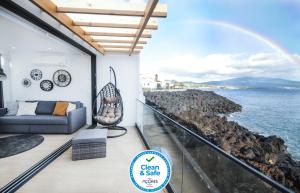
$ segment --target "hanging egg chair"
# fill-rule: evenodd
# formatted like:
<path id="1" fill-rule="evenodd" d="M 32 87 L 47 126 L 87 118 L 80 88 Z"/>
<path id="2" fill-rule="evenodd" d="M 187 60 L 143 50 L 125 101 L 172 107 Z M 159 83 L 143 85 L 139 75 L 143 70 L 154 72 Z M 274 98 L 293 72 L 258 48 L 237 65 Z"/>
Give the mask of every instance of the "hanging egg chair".
<path id="1" fill-rule="evenodd" d="M 99 109 L 98 109 L 96 114 L 93 114 L 93 119 L 99 124 L 103 126 L 102 128 L 106 128 L 109 130 L 120 130 L 122 134 L 112 135 L 107 137 L 109 138 L 113 138 L 122 136 L 126 134 L 127 133 L 127 129 L 123 127 L 117 126 L 122 120 L 123 118 L 123 104 L 121 96 L 119 91 L 117 87 L 116 77 L 114 69 L 110 66 L 110 82 L 107 84 L 99 91 L 93 104 L 93 109 L 97 108 L 98 104 L 100 103 Z M 114 85 L 111 81 L 111 74 L 113 74 L 114 78 Z"/>

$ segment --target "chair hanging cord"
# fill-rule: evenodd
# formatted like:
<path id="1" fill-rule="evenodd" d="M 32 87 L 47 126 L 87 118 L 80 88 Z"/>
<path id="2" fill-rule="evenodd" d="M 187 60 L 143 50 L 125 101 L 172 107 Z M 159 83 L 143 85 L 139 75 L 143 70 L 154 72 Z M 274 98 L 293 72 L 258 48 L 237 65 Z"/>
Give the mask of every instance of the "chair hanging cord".
<path id="1" fill-rule="evenodd" d="M 116 77 L 114 69 L 110 66 L 110 77 L 112 72 L 114 76 L 114 85 L 115 89 L 114 96 L 116 96 L 117 90 L 118 92 L 117 85 Z"/>
<path id="2" fill-rule="evenodd" d="M 111 81 L 111 71 L 112 71 L 110 66 L 110 83 Z"/>

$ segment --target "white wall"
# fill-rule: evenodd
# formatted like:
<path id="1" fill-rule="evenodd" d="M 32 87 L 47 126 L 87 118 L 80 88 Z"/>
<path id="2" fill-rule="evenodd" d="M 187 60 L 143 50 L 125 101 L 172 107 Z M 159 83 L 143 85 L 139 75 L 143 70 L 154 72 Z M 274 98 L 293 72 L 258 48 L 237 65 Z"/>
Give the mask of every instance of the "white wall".
<path id="1" fill-rule="evenodd" d="M 97 53 L 98 53 L 96 49 L 92 47 L 87 43 L 80 38 L 70 30 L 62 25 L 56 20 L 51 16 L 47 14 L 33 3 L 31 1 L 23 0 L 11 0 L 28 11 L 39 18 L 46 22 L 50 25 L 63 33 L 75 41 L 83 46 L 87 49 L 96 54 Z M 0 7 L 0 10 L 5 10 Z"/>
<path id="2" fill-rule="evenodd" d="M 5 54 L 5 70 L 8 74 L 8 79 L 5 83 L 5 101 L 20 100 L 81 100 L 87 108 L 87 117 L 88 123 L 91 123 L 91 82 L 90 56 L 85 54 L 68 44 L 47 33 L 35 26 L 21 19 L 9 16 L 0 9 L 0 24 L 1 30 L 0 43 L 0 52 Z M 129 56 L 124 54 L 120 55 L 114 54 L 104 56 L 99 54 L 97 57 L 97 82 L 98 92 L 109 80 L 109 65 L 115 69 L 117 75 L 118 87 L 120 89 L 124 105 L 124 118 L 120 125 L 125 126 L 134 126 L 136 119 L 136 102 L 139 92 L 139 66 L 140 60 L 139 55 L 135 55 Z M 24 88 L 21 83 L 23 78 L 30 78 L 29 72 L 35 68 L 41 69 L 44 75 L 43 79 L 52 79 L 53 72 L 61 68 L 69 71 L 72 76 L 72 82 L 68 87 L 64 88 L 55 87 L 51 92 L 45 92 L 40 89 L 39 82 L 32 80 L 32 86 L 29 88 Z"/>
<path id="3" fill-rule="evenodd" d="M 76 55 L 72 53 L 65 53 L 60 55 L 48 53 L 44 53 L 42 54 L 34 52 L 24 52 L 22 53 L 13 53 L 11 59 L 11 64 L 12 64 L 10 77 L 12 81 L 11 84 L 12 91 L 10 100 L 14 101 L 19 100 L 57 100 L 76 101 L 82 101 L 87 108 L 87 119 L 91 124 L 91 84 L 90 78 L 91 74 L 90 65 L 90 57 L 85 55 Z M 52 80 L 53 73 L 57 70 L 62 69 L 66 70 L 72 75 L 72 80 L 69 86 L 65 87 L 59 87 L 54 85 L 53 91 L 47 92 L 41 90 L 40 85 L 40 81 L 35 81 L 30 78 L 30 71 L 36 68 L 40 69 L 43 73 L 43 77 L 42 80 Z M 55 63 L 45 64 L 38 64 L 38 61 L 47 61 L 46 57 L 49 61 L 52 57 L 57 63 L 61 60 L 65 60 L 65 64 L 61 65 L 56 65 Z M 32 85 L 28 88 L 24 87 L 21 83 L 23 78 L 27 78 L 31 80 Z"/>
<path id="4" fill-rule="evenodd" d="M 97 75 L 98 79 L 97 81 L 98 91 L 109 82 L 110 77 L 109 72 L 109 66 L 113 67 L 116 73 L 117 79 L 117 85 L 120 90 L 123 101 L 124 107 L 124 116 L 123 121 L 119 124 L 122 126 L 134 126 L 136 122 L 136 99 L 138 98 L 139 90 L 139 64 L 140 60 L 139 55 L 131 55 L 133 56 L 124 55 L 110 54 L 112 55 L 97 56 Z"/>
<path id="5" fill-rule="evenodd" d="M 1 31 L 0 42 L 0 52 L 4 54 L 4 58 L 5 64 L 4 69 L 8 76 L 8 78 L 4 83 L 4 93 L 5 101 L 26 100 L 55 100 L 82 101 L 87 108 L 87 117 L 88 123 L 91 123 L 91 73 L 90 56 L 78 50 L 72 46 L 55 37 L 51 36 L 38 28 L 28 23 L 21 21 L 13 16 L 9 15 L 0 10 L 0 27 Z M 70 85 L 63 88 L 56 86 L 55 85 L 53 90 L 49 92 L 46 92 L 40 89 L 40 81 L 33 81 L 30 77 L 30 71 L 36 68 L 42 70 L 43 74 L 42 80 L 47 79 L 52 81 L 53 74 L 56 70 L 63 69 L 69 71 L 72 77 L 72 81 Z M 22 78 L 29 78 L 32 84 L 28 89 L 22 86 Z"/>

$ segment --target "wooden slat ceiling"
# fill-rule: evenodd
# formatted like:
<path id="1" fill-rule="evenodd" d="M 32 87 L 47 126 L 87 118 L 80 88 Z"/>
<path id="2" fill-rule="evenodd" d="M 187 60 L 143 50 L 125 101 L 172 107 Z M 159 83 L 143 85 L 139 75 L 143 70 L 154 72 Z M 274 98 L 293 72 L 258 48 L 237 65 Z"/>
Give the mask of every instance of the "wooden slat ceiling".
<path id="1" fill-rule="evenodd" d="M 165 18 L 167 15 L 167 4 L 158 4 L 158 0 L 146 0 L 148 3 L 135 1 L 135 4 L 131 3 L 130 0 L 67 0 L 30 0 L 36 5 L 73 32 L 82 39 L 101 53 L 127 53 L 130 55 L 134 53 L 139 53 L 146 43 L 148 39 L 152 37 L 152 32 L 158 29 L 157 18 Z"/>

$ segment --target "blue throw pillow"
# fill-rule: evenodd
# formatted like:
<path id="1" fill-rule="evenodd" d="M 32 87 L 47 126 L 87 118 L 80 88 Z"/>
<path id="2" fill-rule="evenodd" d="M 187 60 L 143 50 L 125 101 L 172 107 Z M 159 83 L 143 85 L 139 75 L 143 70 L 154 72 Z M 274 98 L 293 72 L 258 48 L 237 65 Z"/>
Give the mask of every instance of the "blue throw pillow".
<path id="1" fill-rule="evenodd" d="M 36 114 L 39 115 L 52 115 L 56 104 L 56 101 L 38 101 L 38 104 L 36 110 Z"/>

